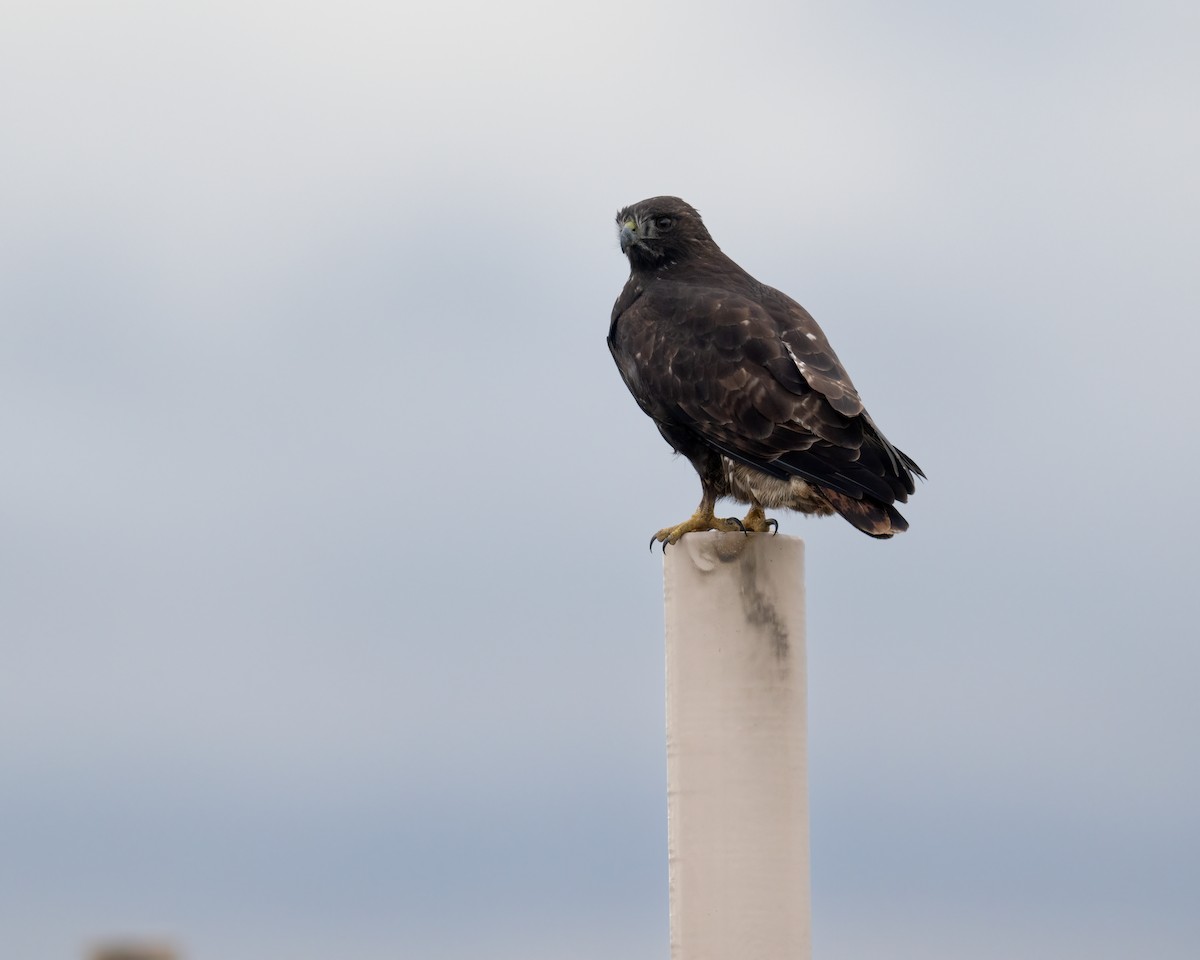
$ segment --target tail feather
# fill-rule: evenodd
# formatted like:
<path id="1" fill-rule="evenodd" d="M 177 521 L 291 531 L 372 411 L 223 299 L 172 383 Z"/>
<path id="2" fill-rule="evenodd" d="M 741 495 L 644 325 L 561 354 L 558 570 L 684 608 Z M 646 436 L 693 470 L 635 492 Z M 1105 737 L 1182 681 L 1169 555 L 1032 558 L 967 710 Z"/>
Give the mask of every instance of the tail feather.
<path id="1" fill-rule="evenodd" d="M 908 523 L 893 505 L 883 503 L 869 498 L 857 499 L 823 487 L 821 493 L 838 513 L 859 530 L 874 538 L 887 539 L 908 529 Z"/>

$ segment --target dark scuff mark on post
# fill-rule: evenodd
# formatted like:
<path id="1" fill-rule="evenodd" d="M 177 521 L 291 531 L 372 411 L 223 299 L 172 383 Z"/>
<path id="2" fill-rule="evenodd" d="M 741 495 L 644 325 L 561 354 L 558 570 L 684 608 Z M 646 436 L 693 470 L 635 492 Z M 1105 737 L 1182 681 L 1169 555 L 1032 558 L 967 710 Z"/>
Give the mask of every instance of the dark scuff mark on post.
<path id="1" fill-rule="evenodd" d="M 764 545 L 755 543 L 756 539 L 767 534 L 730 532 L 707 535 L 688 535 L 682 538 L 692 562 L 702 571 L 711 572 L 719 565 L 737 564 L 739 577 L 739 591 L 747 623 L 765 632 L 777 663 L 786 673 L 790 651 L 790 643 L 787 629 L 772 599 L 759 585 L 758 560 Z"/>
<path id="2" fill-rule="evenodd" d="M 778 661 L 786 660 L 789 654 L 789 640 L 788 633 L 771 598 L 760 588 L 758 574 L 758 551 L 752 549 L 746 551 L 741 558 L 740 569 L 740 592 L 747 621 L 764 630 L 770 639 L 773 652 Z"/>

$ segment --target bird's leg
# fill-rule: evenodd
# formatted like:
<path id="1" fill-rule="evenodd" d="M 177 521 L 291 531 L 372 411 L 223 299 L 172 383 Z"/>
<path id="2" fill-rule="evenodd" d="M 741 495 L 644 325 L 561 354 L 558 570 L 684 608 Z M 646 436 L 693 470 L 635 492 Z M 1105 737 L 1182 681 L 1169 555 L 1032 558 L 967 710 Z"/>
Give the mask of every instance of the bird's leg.
<path id="1" fill-rule="evenodd" d="M 752 500 L 751 509 L 741 522 L 746 532 L 778 532 L 778 521 L 772 518 L 767 518 L 760 504 Z"/>
<path id="2" fill-rule="evenodd" d="M 709 485 L 705 483 L 702 499 L 694 514 L 687 520 L 677 525 L 664 528 L 656 533 L 650 541 L 650 547 L 656 542 L 662 542 L 664 551 L 668 544 L 675 545 L 686 533 L 713 530 L 726 532 L 745 531 L 743 523 L 735 518 L 724 519 L 715 517 L 714 510 L 717 497 Z"/>

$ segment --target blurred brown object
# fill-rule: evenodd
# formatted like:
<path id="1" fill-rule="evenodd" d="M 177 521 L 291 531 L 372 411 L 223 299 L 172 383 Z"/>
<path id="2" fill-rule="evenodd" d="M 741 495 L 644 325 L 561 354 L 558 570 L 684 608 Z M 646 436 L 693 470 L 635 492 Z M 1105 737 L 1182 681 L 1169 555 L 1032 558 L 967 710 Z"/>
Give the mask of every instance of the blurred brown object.
<path id="1" fill-rule="evenodd" d="M 179 960 L 179 955 L 172 946 L 159 942 L 115 941 L 94 946 L 89 953 L 89 960 Z"/>

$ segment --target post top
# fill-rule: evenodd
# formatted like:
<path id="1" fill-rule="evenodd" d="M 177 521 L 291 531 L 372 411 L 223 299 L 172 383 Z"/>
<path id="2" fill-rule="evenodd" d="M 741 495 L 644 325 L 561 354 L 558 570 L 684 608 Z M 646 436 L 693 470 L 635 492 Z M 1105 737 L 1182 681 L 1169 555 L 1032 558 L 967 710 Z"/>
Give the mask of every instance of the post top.
<path id="1" fill-rule="evenodd" d="M 773 562 L 782 560 L 803 563 L 804 543 L 802 538 L 780 534 L 706 531 L 689 533 L 683 536 L 678 544 L 664 551 L 664 564 L 671 565 L 677 555 L 687 555 L 699 571 L 708 572 L 723 564 L 730 564 L 752 558 Z"/>

